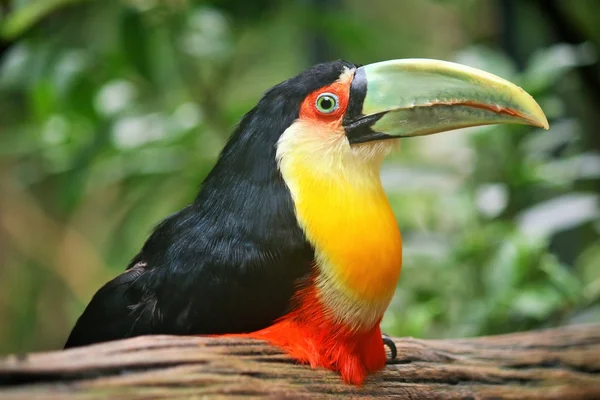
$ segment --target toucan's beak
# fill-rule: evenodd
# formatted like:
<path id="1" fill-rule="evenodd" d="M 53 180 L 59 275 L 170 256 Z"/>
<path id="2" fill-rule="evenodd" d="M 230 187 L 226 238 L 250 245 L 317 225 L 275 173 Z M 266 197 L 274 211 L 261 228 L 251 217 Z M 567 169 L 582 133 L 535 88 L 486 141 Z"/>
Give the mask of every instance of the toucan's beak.
<path id="1" fill-rule="evenodd" d="M 519 87 L 499 77 L 477 69 L 449 62 L 425 59 L 393 60 L 366 65 L 357 69 L 350 90 L 350 101 L 343 123 L 350 143 L 359 143 L 390 138 L 425 135 L 467 127 L 492 124 L 526 124 L 548 129 L 548 122 L 541 108 L 531 96 Z"/>

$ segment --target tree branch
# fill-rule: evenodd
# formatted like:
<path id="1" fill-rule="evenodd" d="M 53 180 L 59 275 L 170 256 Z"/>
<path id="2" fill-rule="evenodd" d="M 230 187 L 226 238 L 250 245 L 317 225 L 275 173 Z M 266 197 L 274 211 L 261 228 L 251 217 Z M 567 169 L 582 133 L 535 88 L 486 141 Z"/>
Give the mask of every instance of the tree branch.
<path id="1" fill-rule="evenodd" d="M 332 398 L 366 396 L 370 398 L 433 399 L 600 399 L 600 324 L 575 326 L 549 330 L 461 340 L 419 340 L 411 338 L 395 338 L 399 357 L 382 372 L 374 375 L 360 388 L 343 384 L 338 375 L 324 370 L 312 370 L 306 366 L 297 365 L 278 350 L 261 342 L 249 340 L 197 337 L 148 336 L 62 351 L 0 358 L 0 399 L 158 399 L 218 397 Z"/>

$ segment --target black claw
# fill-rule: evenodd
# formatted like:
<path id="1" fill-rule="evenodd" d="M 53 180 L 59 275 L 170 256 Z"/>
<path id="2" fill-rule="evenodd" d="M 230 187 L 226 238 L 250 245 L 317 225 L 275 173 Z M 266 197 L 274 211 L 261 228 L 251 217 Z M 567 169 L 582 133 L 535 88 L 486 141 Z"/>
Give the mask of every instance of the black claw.
<path id="1" fill-rule="evenodd" d="M 391 355 L 389 361 L 392 361 L 396 359 L 397 355 L 397 349 L 395 344 L 392 339 L 388 336 L 382 333 L 382 337 L 384 345 L 388 347 L 390 349 Z"/>

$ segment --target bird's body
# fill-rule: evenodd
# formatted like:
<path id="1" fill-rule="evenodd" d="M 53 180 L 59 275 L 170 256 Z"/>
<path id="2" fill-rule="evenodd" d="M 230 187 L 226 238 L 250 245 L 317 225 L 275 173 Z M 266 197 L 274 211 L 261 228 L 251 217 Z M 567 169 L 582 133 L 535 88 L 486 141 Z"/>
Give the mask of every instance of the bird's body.
<path id="1" fill-rule="evenodd" d="M 266 340 L 280 347 L 297 360 L 340 372 L 345 381 L 359 385 L 369 373 L 385 367 L 385 355 L 379 323 L 395 291 L 402 264 L 402 244 L 399 230 L 379 177 L 381 162 L 398 141 L 386 133 L 390 125 L 417 126 L 425 111 L 440 121 L 428 124 L 416 134 L 432 133 L 464 126 L 496 122 L 524 122 L 543 125 L 536 103 L 502 80 L 451 64 L 417 60 L 409 63 L 396 61 L 361 67 L 342 61 L 320 64 L 270 89 L 256 107 L 243 118 L 205 182 L 195 202 L 160 223 L 125 272 L 99 290 L 78 321 L 67 342 L 68 347 L 147 334 L 171 334 L 242 335 Z M 455 88 L 461 81 L 477 95 L 488 93 L 474 84 L 488 83 L 494 90 L 511 94 L 511 103 L 456 102 L 461 118 L 454 124 L 445 107 L 436 111 L 432 105 L 448 106 L 449 101 L 436 97 L 421 104 L 398 107 L 388 103 L 395 96 L 381 84 L 391 74 L 403 81 L 409 73 L 408 86 L 423 88 L 422 80 L 430 74 L 450 80 L 449 86 Z M 404 117 L 400 124 L 393 118 Z"/>

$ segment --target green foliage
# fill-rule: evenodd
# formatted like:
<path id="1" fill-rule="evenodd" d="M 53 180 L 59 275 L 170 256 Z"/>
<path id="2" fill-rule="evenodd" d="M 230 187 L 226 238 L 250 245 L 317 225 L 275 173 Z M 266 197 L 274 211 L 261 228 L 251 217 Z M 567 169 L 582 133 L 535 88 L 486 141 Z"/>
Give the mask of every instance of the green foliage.
<path id="1" fill-rule="evenodd" d="M 600 156 L 591 149 L 589 129 L 581 116 L 591 111 L 572 69 L 597 62 L 593 47 L 537 44 L 524 72 L 494 46 L 497 10 L 480 0 L 400 2 L 391 0 L 339 1 L 339 9 L 313 9 L 304 1 L 277 2 L 262 0 L 259 7 L 233 1 L 149 0 L 95 1 L 15 0 L 0 24 L 0 38 L 14 42 L 0 60 L 0 352 L 37 350 L 60 347 L 79 313 L 100 285 L 123 269 L 142 244 L 155 223 L 191 201 L 235 124 L 256 102 L 263 91 L 312 64 L 315 41 L 328 41 L 327 59 L 340 57 L 359 63 L 406 57 L 452 59 L 493 72 L 523 86 L 537 98 L 551 121 L 550 132 L 515 126 L 493 126 L 403 141 L 401 151 L 385 164 L 382 176 L 404 237 L 404 269 L 397 293 L 383 324 L 389 334 L 438 337 L 495 333 L 600 319 L 600 242 L 596 191 L 600 173 Z M 524 37 L 538 26 L 520 26 Z"/>

